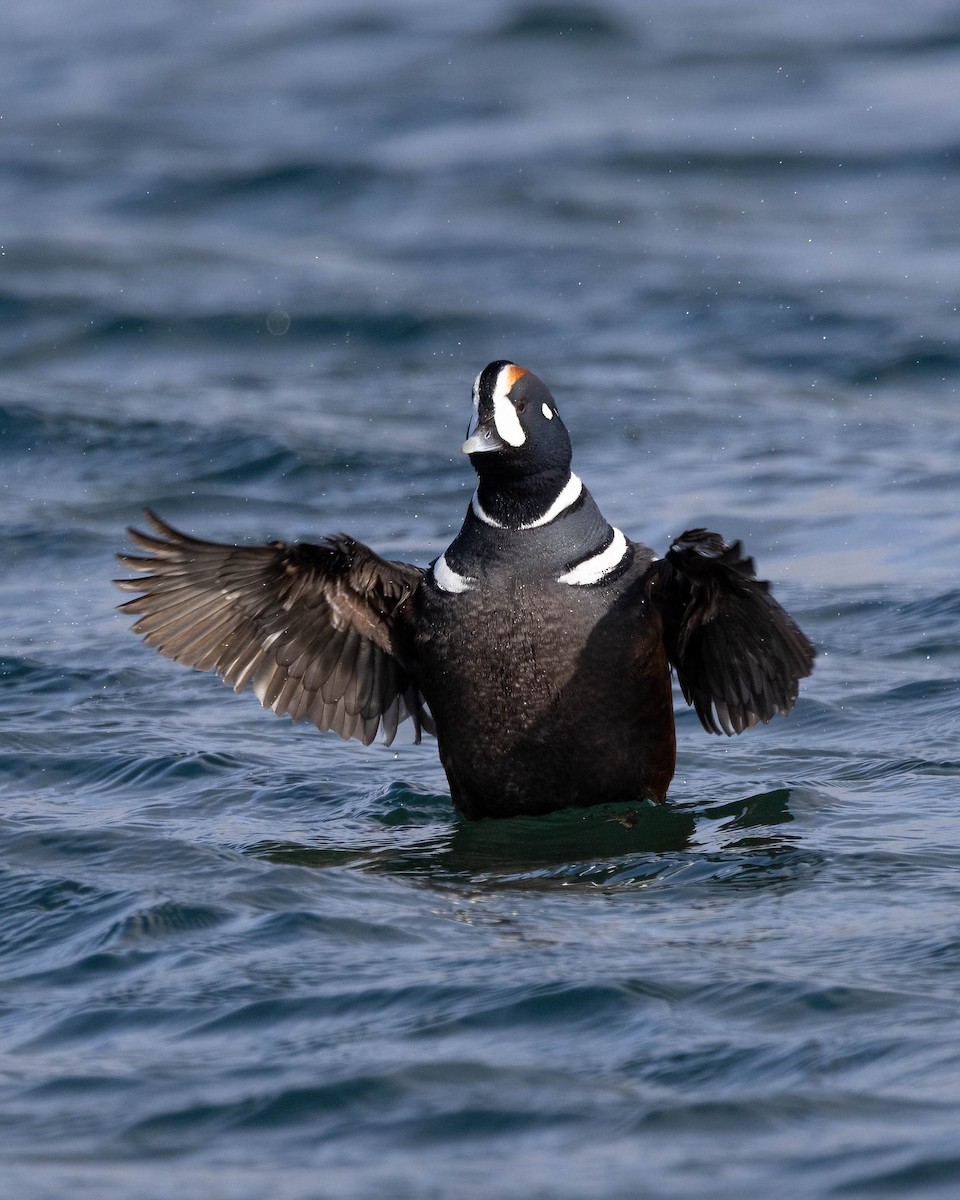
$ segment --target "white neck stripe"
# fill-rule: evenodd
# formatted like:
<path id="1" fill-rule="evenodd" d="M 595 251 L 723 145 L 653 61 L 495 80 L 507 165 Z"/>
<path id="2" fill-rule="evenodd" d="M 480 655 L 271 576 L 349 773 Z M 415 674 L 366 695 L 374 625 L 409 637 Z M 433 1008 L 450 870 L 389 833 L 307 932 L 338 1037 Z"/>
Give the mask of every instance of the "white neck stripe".
<path id="1" fill-rule="evenodd" d="M 474 492 L 471 502 L 471 508 L 475 516 L 484 523 L 490 526 L 501 529 L 508 528 L 487 514 L 480 504 L 478 496 L 478 492 Z"/>
<path id="2" fill-rule="evenodd" d="M 620 530 L 614 528 L 613 537 L 609 545 L 596 554 L 580 563 L 558 578 L 558 582 L 579 586 L 584 586 L 597 583 L 614 570 L 622 562 L 629 550 L 628 543 Z"/>
<path id="3" fill-rule="evenodd" d="M 453 594 L 458 594 L 468 590 L 476 582 L 473 578 L 462 575 L 452 569 L 446 562 L 445 555 L 441 554 L 433 565 L 432 572 L 435 583 L 441 591 Z"/>
<path id="4" fill-rule="evenodd" d="M 531 522 L 520 525 L 516 531 L 524 531 L 545 526 L 554 520 L 579 499 L 583 489 L 582 480 L 572 471 L 566 483 L 551 505 L 542 515 Z M 509 527 L 502 524 L 485 512 L 479 501 L 478 492 L 475 492 L 471 502 L 471 508 L 477 518 L 492 527 L 504 529 Z"/>
<path id="5" fill-rule="evenodd" d="M 582 480 L 572 471 L 567 482 L 552 504 L 542 516 L 527 524 L 520 526 L 524 530 L 544 526 L 552 521 L 579 499 L 583 489 Z"/>

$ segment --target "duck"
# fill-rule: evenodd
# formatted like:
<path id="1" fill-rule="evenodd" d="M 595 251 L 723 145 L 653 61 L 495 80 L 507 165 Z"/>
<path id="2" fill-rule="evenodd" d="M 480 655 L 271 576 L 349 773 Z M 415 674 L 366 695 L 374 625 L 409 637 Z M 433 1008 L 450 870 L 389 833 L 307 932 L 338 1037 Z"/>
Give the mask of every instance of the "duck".
<path id="1" fill-rule="evenodd" d="M 471 419 L 462 448 L 478 478 L 462 524 L 453 540 L 427 567 L 388 559 L 343 532 L 309 542 L 228 545 L 190 537 L 146 509 L 150 532 L 128 530 L 141 554 L 121 554 L 118 561 L 135 575 L 115 582 L 136 596 L 120 605 L 146 644 L 181 664 L 216 674 L 239 693 L 249 686 L 265 709 L 369 745 L 379 735 L 388 746 L 406 722 L 415 740 L 434 735 L 454 806 L 466 819 L 538 816 L 563 808 L 664 801 L 677 764 L 672 674 L 707 733 L 733 735 L 789 712 L 814 664 L 815 648 L 757 575 L 741 545 L 702 527 L 681 532 L 662 557 L 610 524 L 573 468 L 571 440 L 550 391 L 540 378 L 509 360 L 496 360 L 480 371 L 473 386 Z"/>

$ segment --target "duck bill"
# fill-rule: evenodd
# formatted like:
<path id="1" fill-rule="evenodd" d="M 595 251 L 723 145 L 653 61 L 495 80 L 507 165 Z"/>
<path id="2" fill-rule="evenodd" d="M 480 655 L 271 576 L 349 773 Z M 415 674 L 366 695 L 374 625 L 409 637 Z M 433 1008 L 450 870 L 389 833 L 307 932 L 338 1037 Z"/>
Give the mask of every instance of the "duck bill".
<path id="1" fill-rule="evenodd" d="M 462 453 L 469 455 L 503 450 L 508 447 L 501 438 L 492 423 L 482 423 L 478 420 L 468 432 L 468 437 L 462 445 Z"/>

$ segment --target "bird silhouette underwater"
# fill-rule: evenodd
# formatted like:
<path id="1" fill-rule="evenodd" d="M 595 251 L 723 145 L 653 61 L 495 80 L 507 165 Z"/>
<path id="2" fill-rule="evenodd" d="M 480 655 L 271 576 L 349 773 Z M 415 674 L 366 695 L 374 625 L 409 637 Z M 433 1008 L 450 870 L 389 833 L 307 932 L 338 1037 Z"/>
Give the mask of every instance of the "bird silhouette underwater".
<path id="1" fill-rule="evenodd" d="M 434 733 L 455 807 L 470 818 L 543 814 L 559 808 L 641 800 L 664 802 L 677 760 L 670 668 L 707 732 L 733 734 L 790 711 L 813 664 L 815 650 L 735 544 L 699 527 L 679 535 L 662 559 L 609 524 L 571 466 L 571 443 L 551 394 L 539 377 L 502 359 L 481 370 L 473 389 L 473 415 L 463 448 L 479 478 L 461 529 L 447 549 L 426 568 L 388 560 L 342 532 L 312 543 L 231 546 L 188 537 L 147 510 L 152 533 L 129 531 L 146 556 L 119 555 L 120 562 L 141 577 L 116 581 L 137 596 L 119 607 L 138 618 L 132 629 L 163 655 L 200 670 L 215 672 L 239 693 L 249 684 L 264 708 L 368 744 L 379 734 L 390 745 L 401 722 L 411 721 L 415 738 Z"/>

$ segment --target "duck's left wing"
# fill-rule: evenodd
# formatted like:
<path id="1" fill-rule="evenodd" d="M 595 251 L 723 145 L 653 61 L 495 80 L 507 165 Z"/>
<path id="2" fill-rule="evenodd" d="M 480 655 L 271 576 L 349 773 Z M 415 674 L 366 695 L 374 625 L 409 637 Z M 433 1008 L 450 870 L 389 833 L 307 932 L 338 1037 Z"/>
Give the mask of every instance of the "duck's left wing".
<path id="1" fill-rule="evenodd" d="M 677 538 L 664 558 L 653 562 L 645 578 L 646 593 L 662 615 L 666 648 L 684 696 L 708 732 L 733 734 L 789 711 L 797 700 L 800 679 L 811 673 L 816 650 L 788 614 L 769 593 L 769 583 L 756 578 L 753 560 L 742 555 L 740 541 L 728 546 L 718 534 L 695 528 Z"/>
<path id="2" fill-rule="evenodd" d="M 172 527 L 147 510 L 152 534 L 129 530 L 146 557 L 119 555 L 120 564 L 141 574 L 140 578 L 116 580 L 121 589 L 141 594 L 119 607 L 139 617 L 133 629 L 164 656 L 201 670 L 213 670 L 238 692 L 250 684 L 264 708 L 368 744 L 381 728 L 388 745 L 402 720 L 412 719 L 417 741 L 422 729 L 433 733 L 432 719 L 417 686 L 413 631 L 413 597 L 424 574 L 419 567 L 382 559 L 368 547 L 343 534 L 311 543 L 234 546 L 199 540 Z"/>

